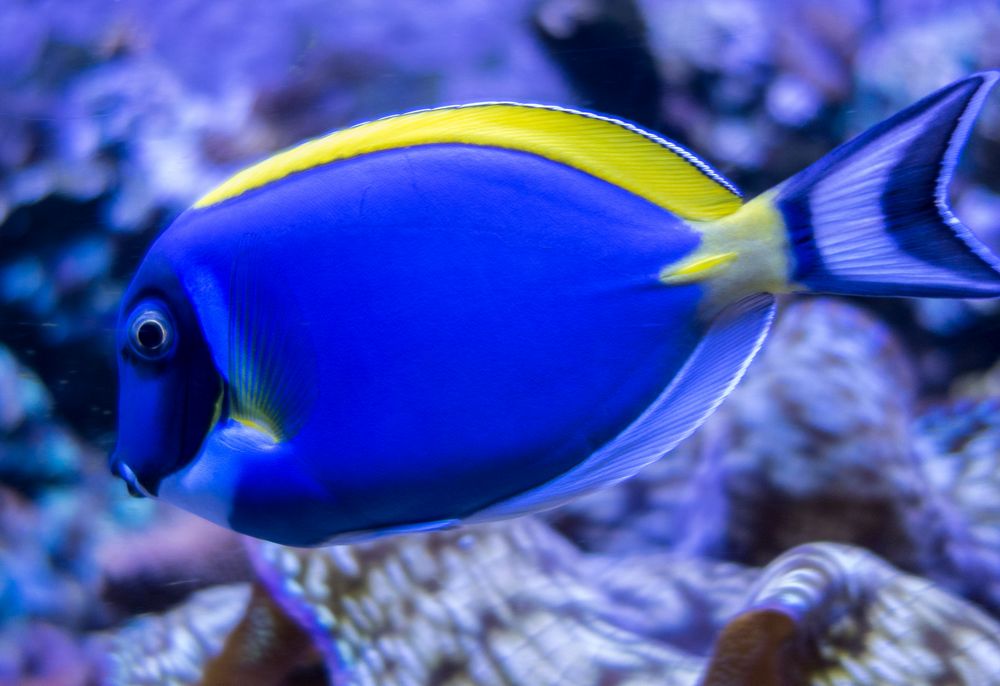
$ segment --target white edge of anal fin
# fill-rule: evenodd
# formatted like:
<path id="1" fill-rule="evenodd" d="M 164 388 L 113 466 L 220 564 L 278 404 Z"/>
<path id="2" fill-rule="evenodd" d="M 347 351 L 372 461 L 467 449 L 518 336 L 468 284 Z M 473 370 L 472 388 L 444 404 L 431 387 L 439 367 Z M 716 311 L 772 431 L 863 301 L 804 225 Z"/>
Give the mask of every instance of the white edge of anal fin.
<path id="1" fill-rule="evenodd" d="M 584 494 L 622 481 L 663 456 L 695 431 L 711 414 L 738 383 L 763 342 L 775 314 L 775 299 L 771 294 L 762 293 L 750 296 L 726 308 L 715 320 L 677 376 L 646 411 L 621 433 L 571 470 L 542 485 L 488 507 L 465 519 L 464 524 L 508 518 L 555 507 Z"/>

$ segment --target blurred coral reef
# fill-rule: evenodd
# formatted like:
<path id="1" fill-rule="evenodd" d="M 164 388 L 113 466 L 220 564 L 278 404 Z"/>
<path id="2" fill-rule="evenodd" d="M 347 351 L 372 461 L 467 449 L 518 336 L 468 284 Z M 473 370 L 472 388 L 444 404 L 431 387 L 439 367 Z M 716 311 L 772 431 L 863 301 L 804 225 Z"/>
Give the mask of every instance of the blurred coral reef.
<path id="1" fill-rule="evenodd" d="M 788 299 L 772 336 L 741 386 L 691 441 L 635 478 L 538 517 L 326 549 L 298 550 L 242 538 L 155 502 L 133 500 L 107 475 L 106 456 L 114 437 L 114 324 L 122 287 L 160 227 L 227 173 L 300 139 L 375 116 L 412 108 L 475 100 L 540 101 L 608 111 L 661 131 L 703 155 L 751 195 L 774 185 L 847 138 L 938 86 L 975 70 L 1000 67 L 1000 7 L 992 0 L 701 0 L 426 0 L 410 3 L 232 0 L 7 0 L 0 4 L 0 409 L 0 684 L 79 686 L 86 684 L 344 684 L 707 684 L 1000 684 L 1000 312 L 994 303 Z M 978 126 L 953 188 L 956 211 L 989 245 L 1000 249 L 1000 100 L 994 98 Z"/>

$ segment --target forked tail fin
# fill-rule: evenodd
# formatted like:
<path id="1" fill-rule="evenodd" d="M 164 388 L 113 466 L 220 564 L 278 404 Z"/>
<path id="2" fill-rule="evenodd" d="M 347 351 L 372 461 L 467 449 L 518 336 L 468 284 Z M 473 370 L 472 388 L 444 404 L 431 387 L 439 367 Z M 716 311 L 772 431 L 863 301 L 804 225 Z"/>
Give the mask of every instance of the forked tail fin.
<path id="1" fill-rule="evenodd" d="M 998 78 L 998 72 L 983 72 L 956 82 L 930 95 L 846 143 L 778 187 L 774 201 L 786 225 L 792 258 L 790 282 L 810 290 L 846 294 L 939 297 L 1000 297 L 1000 262 L 951 212 L 948 202 L 948 185 L 958 157 L 986 95 Z"/>

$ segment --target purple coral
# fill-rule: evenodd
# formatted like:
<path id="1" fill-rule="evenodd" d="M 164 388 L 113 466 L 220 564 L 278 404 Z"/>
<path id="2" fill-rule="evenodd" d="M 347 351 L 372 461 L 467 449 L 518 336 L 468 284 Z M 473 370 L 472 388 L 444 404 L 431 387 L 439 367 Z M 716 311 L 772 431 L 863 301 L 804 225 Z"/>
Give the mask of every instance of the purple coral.
<path id="1" fill-rule="evenodd" d="M 238 683 L 273 683 L 309 664 L 311 651 L 318 650 L 326 665 L 323 683 L 384 685 L 460 683 L 491 684 L 708 684 L 832 683 L 845 678 L 853 684 L 985 684 L 997 673 L 1000 625 L 981 611 L 921 578 L 905 575 L 861 548 L 817 543 L 792 549 L 762 570 L 682 556 L 641 553 L 626 557 L 582 553 L 542 523 L 528 519 L 455 531 L 414 535 L 328 549 L 298 550 L 260 542 L 250 543 L 263 584 L 251 592 L 244 585 L 204 590 L 168 614 L 141 620 L 101 639 L 112 655 L 105 684 L 157 683 L 168 678 L 180 683 L 224 684 L 266 656 L 266 661 Z M 273 680 L 253 677 L 270 670 Z"/>

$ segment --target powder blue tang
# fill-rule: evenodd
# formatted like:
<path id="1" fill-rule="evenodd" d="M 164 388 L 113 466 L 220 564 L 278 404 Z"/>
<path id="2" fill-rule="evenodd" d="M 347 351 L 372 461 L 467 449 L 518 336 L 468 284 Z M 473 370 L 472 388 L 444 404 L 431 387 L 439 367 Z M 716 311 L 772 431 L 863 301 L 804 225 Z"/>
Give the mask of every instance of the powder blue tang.
<path id="1" fill-rule="evenodd" d="M 825 212 L 870 212 L 866 207 L 833 207 L 814 199 L 813 214 L 803 217 L 802 201 L 848 184 L 889 184 L 889 179 L 863 179 L 840 166 L 815 171 L 784 206 L 780 188 L 748 203 L 719 175 L 680 147 L 618 120 L 567 110 L 497 103 L 419 112 L 356 127 L 281 154 L 237 177 L 178 218 L 153 244 L 123 299 L 118 339 L 121 394 L 119 443 L 111 465 L 136 494 L 155 495 L 237 531 L 286 544 L 314 545 L 510 516 L 548 507 L 623 478 L 661 456 L 698 426 L 736 383 L 766 333 L 774 310 L 772 292 L 812 287 L 800 266 L 823 255 L 823 290 L 888 294 L 913 290 L 896 275 L 872 284 L 839 268 L 825 245 Z M 918 231 L 963 238 L 946 265 L 928 263 L 923 295 L 993 296 L 1000 292 L 995 262 L 959 224 L 938 219 Z M 970 77 L 903 112 L 892 129 L 912 128 L 896 142 L 873 138 L 858 149 L 882 146 L 904 162 L 908 142 L 978 107 L 994 76 Z M 954 129 L 941 140 L 930 176 L 946 175 L 967 132 Z M 859 229 L 850 242 L 886 242 L 888 222 Z M 863 265 L 866 279 L 885 270 L 883 261 Z M 896 241 L 900 261 L 914 256 Z"/>

